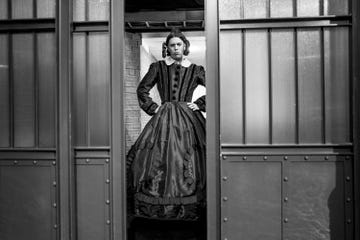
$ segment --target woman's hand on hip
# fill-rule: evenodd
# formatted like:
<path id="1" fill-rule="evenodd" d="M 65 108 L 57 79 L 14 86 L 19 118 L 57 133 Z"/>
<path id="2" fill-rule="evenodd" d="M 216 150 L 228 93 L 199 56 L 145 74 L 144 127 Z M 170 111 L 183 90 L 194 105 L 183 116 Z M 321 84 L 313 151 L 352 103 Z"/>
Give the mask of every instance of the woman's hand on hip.
<path id="1" fill-rule="evenodd" d="M 199 109 L 198 105 L 194 103 L 189 102 L 188 101 L 187 106 L 194 111 L 199 110 Z"/>

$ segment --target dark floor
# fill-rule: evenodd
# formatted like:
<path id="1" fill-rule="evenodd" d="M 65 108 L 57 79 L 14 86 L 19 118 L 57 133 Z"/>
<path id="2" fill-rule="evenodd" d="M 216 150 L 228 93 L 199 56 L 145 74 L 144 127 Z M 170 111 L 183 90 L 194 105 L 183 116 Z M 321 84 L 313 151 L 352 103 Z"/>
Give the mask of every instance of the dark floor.
<path id="1" fill-rule="evenodd" d="M 142 219 L 136 219 L 131 222 L 130 227 L 128 231 L 128 240 L 206 240 L 206 225 L 205 221 L 192 222 L 180 221 L 174 221 Z"/>

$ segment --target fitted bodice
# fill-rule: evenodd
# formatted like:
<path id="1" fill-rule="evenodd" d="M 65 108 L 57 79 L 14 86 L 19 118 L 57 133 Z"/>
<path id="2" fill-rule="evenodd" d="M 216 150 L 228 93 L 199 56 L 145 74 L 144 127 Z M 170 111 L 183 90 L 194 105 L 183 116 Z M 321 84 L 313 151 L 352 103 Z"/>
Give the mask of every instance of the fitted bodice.
<path id="1" fill-rule="evenodd" d="M 149 91 L 156 83 L 162 103 L 175 101 L 186 102 L 191 102 L 192 96 L 195 89 L 199 84 L 205 86 L 205 72 L 203 67 L 195 64 L 185 67 L 175 63 L 167 65 L 165 61 L 159 61 L 151 64 L 149 71 L 141 81 L 137 90 L 140 106 L 144 111 L 151 115 L 155 112 L 152 112 L 157 108 L 157 104 L 149 97 Z M 205 110 L 205 96 L 203 96 L 195 101 L 201 110 Z"/>

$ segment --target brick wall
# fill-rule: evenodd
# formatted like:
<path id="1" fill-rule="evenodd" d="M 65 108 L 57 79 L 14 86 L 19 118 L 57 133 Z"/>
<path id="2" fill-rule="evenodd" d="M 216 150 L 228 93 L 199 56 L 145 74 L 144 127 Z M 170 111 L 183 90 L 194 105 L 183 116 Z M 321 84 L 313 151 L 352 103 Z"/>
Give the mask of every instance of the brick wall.
<path id="1" fill-rule="evenodd" d="M 125 36 L 125 101 L 125 123 L 126 145 L 126 150 L 128 151 L 139 135 L 141 130 L 141 126 L 140 117 L 141 116 L 136 93 L 136 89 L 138 85 L 140 78 L 140 54 L 141 36 L 140 34 L 126 33 Z"/>

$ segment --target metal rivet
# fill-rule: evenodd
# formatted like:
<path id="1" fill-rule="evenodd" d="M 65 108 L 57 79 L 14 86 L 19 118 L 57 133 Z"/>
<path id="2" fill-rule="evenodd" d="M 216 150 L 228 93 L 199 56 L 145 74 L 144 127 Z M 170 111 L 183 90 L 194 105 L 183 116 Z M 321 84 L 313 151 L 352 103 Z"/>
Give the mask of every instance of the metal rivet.
<path id="1" fill-rule="evenodd" d="M 325 160 L 329 160 L 329 157 L 327 156 L 326 155 Z"/>
<path id="2" fill-rule="evenodd" d="M 288 181 L 288 177 L 284 177 L 284 181 L 287 182 Z"/>
<path id="3" fill-rule="evenodd" d="M 224 181 L 227 181 L 228 178 L 225 176 L 223 178 Z"/>
<path id="4" fill-rule="evenodd" d="M 346 201 L 349 202 L 351 202 L 351 198 L 349 196 Z"/>
<path id="5" fill-rule="evenodd" d="M 57 206 L 57 204 L 55 203 L 53 203 L 53 207 L 56 208 Z"/>
<path id="6" fill-rule="evenodd" d="M 288 160 L 288 157 L 286 156 L 285 155 L 284 160 Z"/>
<path id="7" fill-rule="evenodd" d="M 266 160 L 269 158 L 266 156 L 264 156 L 263 159 Z"/>
<path id="8" fill-rule="evenodd" d="M 55 228 L 53 229 L 57 229 L 58 227 L 58 225 L 56 223 L 53 227 Z"/>
<path id="9" fill-rule="evenodd" d="M 347 176 L 346 179 L 346 181 L 350 181 L 351 177 L 350 179 L 350 176 Z"/>
<path id="10" fill-rule="evenodd" d="M 110 200 L 106 200 L 106 204 L 110 204 Z"/>
<path id="11" fill-rule="evenodd" d="M 352 222 L 351 219 L 348 219 L 347 222 L 347 224 L 350 224 Z"/>
<path id="12" fill-rule="evenodd" d="M 307 160 L 310 158 L 307 156 L 305 156 L 304 159 Z"/>
<path id="13" fill-rule="evenodd" d="M 110 163 L 108 162 L 111 160 L 107 159 L 105 161 L 106 163 Z"/>
<path id="14" fill-rule="evenodd" d="M 224 238 L 224 240 L 228 240 L 228 238 Z"/>
<path id="15" fill-rule="evenodd" d="M 247 160 L 247 157 L 245 156 L 244 155 L 243 160 Z"/>
<path id="16" fill-rule="evenodd" d="M 14 162 L 15 165 L 19 163 L 18 162 L 16 159 Z"/>
<path id="17" fill-rule="evenodd" d="M 110 180 L 108 179 L 106 179 L 106 183 L 109 184 L 110 182 Z"/>
<path id="18" fill-rule="evenodd" d="M 53 186 L 56 186 L 57 184 L 55 180 L 53 183 Z"/>
<path id="19" fill-rule="evenodd" d="M 288 202 L 288 197 L 285 197 L 284 200 L 284 202 Z"/>
<path id="20" fill-rule="evenodd" d="M 87 164 L 88 163 L 91 161 L 88 159 L 85 160 Z"/>
<path id="21" fill-rule="evenodd" d="M 223 201 L 227 201 L 228 199 L 228 197 L 223 197 Z"/>
<path id="22" fill-rule="evenodd" d="M 288 218 L 285 218 L 284 221 L 286 224 L 288 222 Z"/>
<path id="23" fill-rule="evenodd" d="M 229 221 L 227 220 L 229 219 L 225 217 L 223 220 L 225 222 Z"/>
<path id="24" fill-rule="evenodd" d="M 37 161 L 33 161 L 33 164 L 37 164 Z"/>
<path id="25" fill-rule="evenodd" d="M 106 223 L 108 225 L 110 225 L 111 221 L 110 223 L 110 220 L 107 220 Z"/>
<path id="26" fill-rule="evenodd" d="M 52 164 L 55 165 L 56 165 L 56 161 L 53 161 Z"/>
<path id="27" fill-rule="evenodd" d="M 224 160 L 228 159 L 227 158 L 227 157 L 223 155 L 222 158 Z"/>

